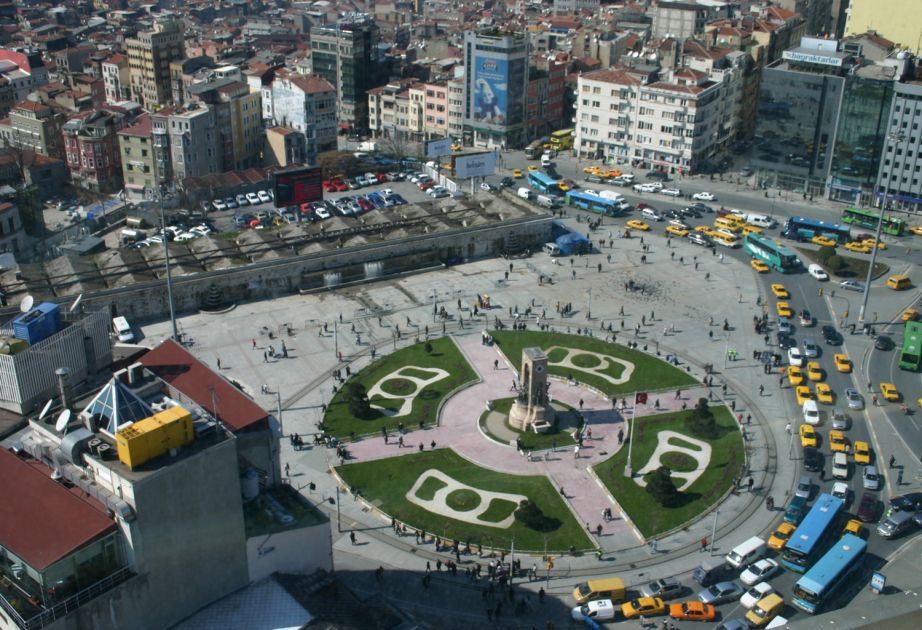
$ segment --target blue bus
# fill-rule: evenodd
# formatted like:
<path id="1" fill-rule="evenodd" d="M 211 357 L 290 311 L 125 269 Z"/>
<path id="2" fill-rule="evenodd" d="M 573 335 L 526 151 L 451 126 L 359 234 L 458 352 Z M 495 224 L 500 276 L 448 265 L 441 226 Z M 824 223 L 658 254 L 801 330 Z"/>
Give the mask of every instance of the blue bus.
<path id="1" fill-rule="evenodd" d="M 791 250 L 774 242 L 772 239 L 756 233 L 749 233 L 744 238 L 744 251 L 753 258 L 761 260 L 774 269 L 782 273 L 791 273 L 800 269 L 802 265 L 798 256 Z"/>
<path id="2" fill-rule="evenodd" d="M 782 235 L 787 238 L 800 241 L 808 241 L 816 236 L 824 236 L 834 240 L 838 243 L 845 243 L 851 240 L 849 226 L 801 217 L 794 216 L 789 218 L 785 223 L 783 227 Z"/>
<path id="3" fill-rule="evenodd" d="M 796 572 L 803 573 L 817 558 L 821 554 L 829 536 L 834 533 L 836 519 L 844 504 L 843 500 L 825 493 L 820 496 L 815 504 L 785 544 L 782 555 L 781 561 L 784 566 Z"/>
<path id="4" fill-rule="evenodd" d="M 539 171 L 529 171 L 527 180 L 529 185 L 540 193 L 545 194 L 563 196 L 563 192 L 556 181 L 547 175 Z"/>
<path id="5" fill-rule="evenodd" d="M 793 604 L 807 613 L 814 614 L 831 598 L 839 587 L 848 580 L 852 573 L 860 567 L 868 543 L 853 534 L 846 534 L 802 577 L 796 583 L 793 592 Z"/>
<path id="6" fill-rule="evenodd" d="M 615 200 L 581 192 L 575 191 L 568 191 L 566 194 L 566 201 L 568 205 L 610 216 L 615 216 L 621 214 L 622 210 L 623 199 Z"/>

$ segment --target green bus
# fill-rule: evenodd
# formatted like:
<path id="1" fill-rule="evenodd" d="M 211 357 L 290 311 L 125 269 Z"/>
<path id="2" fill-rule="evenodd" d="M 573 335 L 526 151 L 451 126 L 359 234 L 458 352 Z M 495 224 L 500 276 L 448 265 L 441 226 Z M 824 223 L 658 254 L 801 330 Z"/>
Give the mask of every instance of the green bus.
<path id="1" fill-rule="evenodd" d="M 745 235 L 743 246 L 745 252 L 753 258 L 763 261 L 772 268 L 782 273 L 792 273 L 800 270 L 802 264 L 795 252 L 775 242 L 769 238 L 753 232 Z"/>
<path id="2" fill-rule="evenodd" d="M 918 371 L 922 365 L 922 322 L 911 321 L 907 321 L 905 325 L 903 345 L 899 358 L 899 367 L 904 370 L 914 371 Z"/>
<path id="3" fill-rule="evenodd" d="M 847 224 L 851 224 L 871 230 L 876 230 L 881 214 L 875 211 L 855 208 L 844 208 L 842 216 L 842 221 Z M 902 219 L 889 216 L 885 216 L 882 223 L 882 232 L 892 235 L 898 236 L 902 234 L 906 227 L 906 222 Z"/>

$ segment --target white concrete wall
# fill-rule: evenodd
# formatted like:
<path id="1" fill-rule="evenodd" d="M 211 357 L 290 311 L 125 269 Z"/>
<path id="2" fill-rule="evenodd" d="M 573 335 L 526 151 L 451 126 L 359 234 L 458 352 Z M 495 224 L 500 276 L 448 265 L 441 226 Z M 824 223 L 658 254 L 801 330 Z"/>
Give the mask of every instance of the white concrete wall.
<path id="1" fill-rule="evenodd" d="M 332 572 L 332 540 L 330 528 L 332 524 L 328 522 L 312 527 L 307 527 L 279 533 L 254 537 L 247 539 L 247 557 L 250 583 L 261 580 L 275 572 L 299 574 L 309 574 L 320 568 Z"/>

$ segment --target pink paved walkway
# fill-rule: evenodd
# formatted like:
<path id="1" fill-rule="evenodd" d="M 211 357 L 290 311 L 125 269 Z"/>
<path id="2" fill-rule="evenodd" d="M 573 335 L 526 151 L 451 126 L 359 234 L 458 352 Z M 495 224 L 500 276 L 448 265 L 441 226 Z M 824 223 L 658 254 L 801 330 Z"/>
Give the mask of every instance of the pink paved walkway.
<path id="1" fill-rule="evenodd" d="M 612 408 L 610 401 L 586 388 L 571 385 L 559 380 L 552 380 L 549 392 L 552 398 L 578 408 L 580 399 L 584 401 L 583 414 L 592 430 L 592 439 L 585 440 L 578 460 L 574 458 L 573 447 L 559 447 L 546 461 L 535 454 L 535 461 L 529 461 L 516 453 L 514 446 L 501 445 L 486 437 L 479 431 L 478 422 L 488 400 L 510 397 L 514 393 L 510 389 L 517 372 L 505 365 L 497 348 L 481 345 L 479 334 L 455 339 L 457 345 L 482 380 L 458 393 L 443 404 L 438 427 L 421 432 L 411 432 L 404 437 L 405 445 L 401 450 L 393 437 L 386 446 L 382 437 L 368 438 L 349 445 L 350 454 L 358 461 L 374 460 L 417 451 L 420 439 L 428 448 L 433 439 L 439 447 L 451 447 L 462 456 L 483 467 L 507 473 L 525 475 L 546 474 L 554 485 L 565 490 L 567 501 L 576 518 L 594 529 L 598 523 L 603 525 L 603 536 L 598 542 L 606 551 L 636 546 L 640 541 L 624 519 L 619 505 L 611 502 L 606 492 L 587 469 L 607 459 L 620 448 L 617 439 L 618 430 L 625 426 L 620 414 Z M 638 406 L 637 416 L 649 415 L 679 408 L 683 401 L 691 405 L 699 394 L 691 390 L 683 390 L 682 399 L 676 400 L 672 394 L 660 396 L 660 410 L 654 409 L 653 403 L 657 396 L 650 395 L 650 404 Z M 605 523 L 600 516 L 604 507 L 611 507 L 617 519 Z M 493 363 L 500 358 L 500 370 L 493 370 Z"/>

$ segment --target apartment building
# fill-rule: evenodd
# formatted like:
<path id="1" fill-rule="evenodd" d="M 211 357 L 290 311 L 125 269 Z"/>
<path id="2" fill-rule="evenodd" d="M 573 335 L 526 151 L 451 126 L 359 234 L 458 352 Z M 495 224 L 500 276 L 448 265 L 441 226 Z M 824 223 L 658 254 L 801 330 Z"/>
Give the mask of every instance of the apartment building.
<path id="1" fill-rule="evenodd" d="M 464 95 L 464 79 L 463 75 L 449 80 L 446 83 L 448 90 L 448 133 L 452 138 L 459 139 L 463 138 L 465 102 Z"/>
<path id="2" fill-rule="evenodd" d="M 316 163 L 317 154 L 336 149 L 337 143 L 337 92 L 332 83 L 318 75 L 279 74 L 263 92 L 268 92 L 271 111 L 270 124 L 296 130 L 305 136 L 307 151 L 307 163 Z M 362 110 L 367 111 L 366 105 Z"/>
<path id="3" fill-rule="evenodd" d="M 526 99 L 526 116 L 527 136 L 529 140 L 541 137 L 561 128 L 569 128 L 573 124 L 563 119 L 566 69 L 566 64 L 544 56 L 533 58 L 533 64 L 529 69 L 528 85 Z"/>
<path id="4" fill-rule="evenodd" d="M 437 137 L 445 137 L 449 135 L 448 113 L 449 105 L 449 89 L 447 81 L 436 83 L 426 83 L 421 86 L 423 93 L 423 135 L 425 139 L 431 139 Z"/>
<path id="5" fill-rule="evenodd" d="M 30 151 L 63 160 L 65 156 L 63 143 L 62 128 L 65 121 L 66 112 L 55 104 L 45 104 L 27 100 L 16 103 L 11 110 L 9 118 L 0 122 L 0 140 L 6 146 Z"/>
<path id="6" fill-rule="evenodd" d="M 885 194 L 887 206 L 916 213 L 922 211 L 922 119 L 922 84 L 915 82 L 893 84 L 892 107 L 884 112 L 885 124 L 880 145 L 883 147 L 879 179 L 876 187 L 878 198 L 874 203 L 878 206 L 883 205 Z M 871 116 L 871 122 L 865 122 L 865 127 L 872 127 L 878 116 Z M 879 104 L 881 99 L 869 99 L 872 104 Z"/>
<path id="7" fill-rule="evenodd" d="M 72 184 L 76 187 L 102 194 L 109 194 L 120 191 L 123 185 L 121 160 L 117 133 L 124 125 L 124 115 L 105 111 L 87 112 L 74 116 L 63 125 L 63 138 L 67 165 L 70 172 Z"/>
<path id="8" fill-rule="evenodd" d="M 265 130 L 265 144 L 263 152 L 263 166 L 271 167 L 272 166 L 285 167 L 307 163 L 307 145 L 305 135 L 293 129 L 281 127 L 272 127 Z"/>
<path id="9" fill-rule="evenodd" d="M 16 101 L 25 100 L 32 91 L 37 87 L 48 83 L 50 79 L 49 72 L 43 61 L 41 53 L 36 51 L 0 49 L 0 77 L 4 77 L 8 82 L 13 93 L 12 98 Z"/>
<path id="10" fill-rule="evenodd" d="M 139 116 L 133 124 L 120 130 L 118 134 L 118 140 L 122 173 L 122 177 L 126 191 L 136 196 L 143 197 L 146 192 L 156 190 L 161 179 L 158 175 L 158 165 L 153 146 L 153 139 L 151 115 L 146 113 Z"/>
<path id="11" fill-rule="evenodd" d="M 189 84 L 186 89 L 190 100 L 207 104 L 213 107 L 217 123 L 221 153 L 222 170 L 244 170 L 258 165 L 263 144 L 263 130 L 261 110 L 261 96 L 259 92 L 251 92 L 246 84 L 240 81 L 231 79 L 217 79 L 206 82 Z"/>
<path id="12" fill-rule="evenodd" d="M 115 103 L 129 100 L 131 96 L 129 64 L 128 58 L 124 54 L 116 53 L 111 56 L 101 64 L 103 81 L 105 88 L 105 100 L 109 103 Z"/>
<path id="13" fill-rule="evenodd" d="M 172 102 L 172 91 L 170 71 L 170 63 L 185 57 L 183 34 L 180 22 L 170 19 L 163 19 L 154 22 L 154 30 L 140 33 L 136 38 L 126 40 L 125 45 L 129 61 L 130 84 L 132 99 L 136 101 L 149 110 L 155 110 Z"/>
<path id="14" fill-rule="evenodd" d="M 222 168 L 219 141 L 220 135 L 217 124 L 214 108 L 209 105 L 198 103 L 191 103 L 187 105 L 167 108 L 167 128 L 169 139 L 169 156 L 173 179 L 177 181 L 221 172 Z"/>

